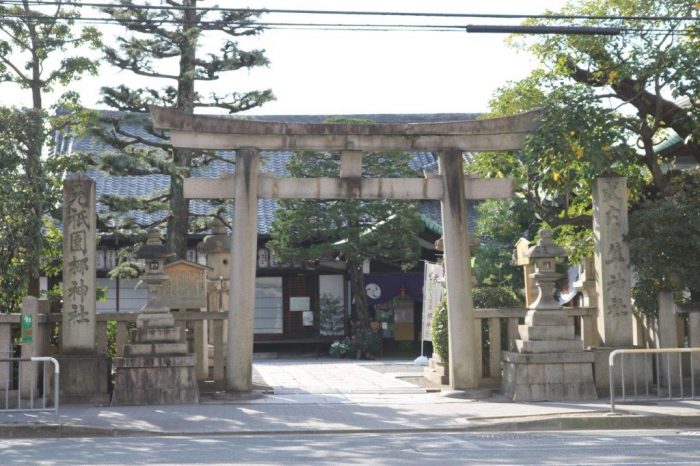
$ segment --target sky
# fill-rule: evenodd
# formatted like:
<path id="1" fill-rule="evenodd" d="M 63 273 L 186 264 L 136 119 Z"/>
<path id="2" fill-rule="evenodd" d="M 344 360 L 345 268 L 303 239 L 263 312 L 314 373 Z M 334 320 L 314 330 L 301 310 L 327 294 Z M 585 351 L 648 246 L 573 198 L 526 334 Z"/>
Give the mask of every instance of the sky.
<path id="1" fill-rule="evenodd" d="M 245 113 L 258 114 L 457 113 L 484 112 L 495 90 L 510 81 L 524 78 L 536 64 L 528 54 L 506 46 L 504 34 L 469 34 L 463 31 L 449 32 L 415 32 L 267 30 L 257 37 L 241 41 L 242 48 L 262 48 L 270 62 L 269 67 L 226 73 L 210 90 L 221 92 L 271 88 L 277 100 Z M 442 0 L 256 0 L 239 1 L 226 0 L 218 2 L 220 6 L 260 8 L 464 13 L 541 14 L 548 8 L 558 10 L 565 2 L 561 0 L 493 0 L 489 2 Z M 290 15 L 267 15 L 262 18 L 267 21 L 326 22 L 351 21 L 388 23 L 392 22 L 421 24 L 443 21 L 447 24 L 508 24 L 508 20 L 455 18 L 443 20 L 423 18 L 349 17 Z M 87 77 L 71 87 L 80 92 L 84 106 L 106 108 L 99 100 L 99 86 L 123 84 L 135 87 L 146 84 L 128 73 L 103 65 L 97 78 Z M 7 85 L 0 85 L 0 104 L 19 104 L 30 100 L 28 91 L 13 90 Z M 104 28 L 106 41 L 121 31 L 114 28 Z M 213 38 L 210 45 L 215 46 L 221 42 Z M 206 95 L 208 88 L 202 87 L 197 89 Z"/>

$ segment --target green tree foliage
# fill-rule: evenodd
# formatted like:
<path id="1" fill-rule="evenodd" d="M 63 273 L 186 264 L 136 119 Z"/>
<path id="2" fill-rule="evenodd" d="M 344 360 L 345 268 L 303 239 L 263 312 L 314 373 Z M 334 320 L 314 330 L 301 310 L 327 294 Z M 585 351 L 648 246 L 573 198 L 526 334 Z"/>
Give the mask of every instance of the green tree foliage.
<path id="1" fill-rule="evenodd" d="M 447 306 L 446 298 L 443 297 L 434 312 L 431 324 L 431 339 L 434 352 L 439 356 L 443 364 L 448 365 L 449 361 L 449 335 L 448 331 L 449 327 L 448 323 Z"/>
<path id="2" fill-rule="evenodd" d="M 692 52 L 697 45 L 694 37 L 685 33 L 694 21 L 682 20 L 591 20 L 583 21 L 585 25 L 608 26 L 618 25 L 635 31 L 617 36 L 546 36 L 531 43 L 530 49 L 556 77 L 580 84 L 593 91 L 590 100 L 598 106 L 620 109 L 615 115 L 617 127 L 633 136 L 637 150 L 636 162 L 648 168 L 655 189 L 660 192 L 668 185 L 669 175 L 654 151 L 654 146 L 673 131 L 681 138 L 688 152 L 700 163 L 698 120 L 700 109 L 697 99 L 700 57 Z M 589 0 L 568 5 L 561 13 L 614 16 L 697 17 L 697 6 L 685 0 Z M 677 102 L 683 98 L 689 99 L 689 107 L 683 107 Z M 544 20 L 543 24 L 552 24 L 556 20 Z"/>
<path id="3" fill-rule="evenodd" d="M 16 276 L 2 278 L 16 285 L 3 291 L 13 296 L 8 298 L 9 309 L 16 310 L 17 297 L 27 292 L 38 297 L 38 278 L 40 274 L 45 241 L 42 232 L 46 214 L 55 213 L 60 185 L 56 176 L 65 161 L 44 159 L 42 155 L 51 131 L 68 124 L 71 118 L 66 116 L 48 118 L 44 94 L 69 84 L 83 75 L 96 73 L 96 62 L 79 54 L 80 47 L 97 47 L 101 37 L 95 28 L 85 27 L 78 31 L 73 22 L 79 15 L 76 11 L 68 9 L 60 2 L 50 7 L 30 7 L 31 2 L 24 1 L 20 4 L 8 6 L 0 5 L 0 83 L 11 83 L 29 91 L 31 99 L 27 99 L 26 110 L 2 109 L 3 143 L 3 176 L 7 176 L 7 182 L 3 184 L 2 190 L 10 190 L 3 206 L 8 211 L 21 207 L 12 221 L 15 225 L 4 230 L 2 241 L 8 242 L 0 246 L 4 252 L 13 251 L 4 263 L 13 265 L 10 269 Z M 68 92 L 56 105 L 74 110 L 78 108 L 76 95 Z"/>
<path id="4" fill-rule="evenodd" d="M 131 0 L 119 0 L 103 10 L 123 26 L 128 34 L 117 38 L 116 43 L 105 48 L 105 58 L 110 64 L 153 82 L 155 87 L 130 88 L 124 85 L 101 89 L 104 102 L 116 110 L 130 112 L 146 112 L 149 104 L 170 107 L 191 114 L 198 108 L 218 108 L 234 113 L 257 107 L 274 98 L 270 90 L 203 95 L 195 90 L 195 84 L 216 81 L 226 72 L 268 65 L 262 50 L 244 51 L 237 46 L 237 38 L 259 34 L 260 29 L 253 24 L 256 14 L 239 11 L 215 11 L 204 8 L 198 0 L 167 1 L 168 9 L 140 8 Z M 110 129 L 101 133 L 119 152 L 99 160 L 100 167 L 116 175 L 139 175 L 162 174 L 170 177 L 170 190 L 145 199 L 127 199 L 115 195 L 101 200 L 116 214 L 112 219 L 117 228 L 128 230 L 153 226 L 134 225 L 122 214 L 134 209 L 149 211 L 170 210 L 167 220 L 167 246 L 180 258 L 186 258 L 187 238 L 190 227 L 189 203 L 183 198 L 183 181 L 195 164 L 206 164 L 218 156 L 172 148 L 167 135 L 153 128 L 149 119 L 142 114 L 129 116 L 137 126 L 146 130 L 147 136 L 130 130 L 129 122 L 119 115 L 109 117 Z M 219 50 L 204 54 L 204 37 L 225 36 Z"/>
<path id="5" fill-rule="evenodd" d="M 628 177 L 629 194 L 636 210 L 649 208 L 656 204 L 639 200 L 660 200 L 673 191 L 668 189 L 677 173 L 675 159 L 661 157 L 654 147 L 670 138 L 678 138 L 676 150 L 700 163 L 700 103 L 697 98 L 700 87 L 700 59 L 696 21 L 682 18 L 697 17 L 698 9 L 693 2 L 677 0 L 587 0 L 568 4 L 558 15 L 586 15 L 591 19 L 563 20 L 554 17 L 529 21 L 530 24 L 617 27 L 627 28 L 623 34 L 616 36 L 594 35 L 542 35 L 513 39 L 518 46 L 533 53 L 543 67 L 524 80 L 499 89 L 491 104 L 494 116 L 506 115 L 538 107 L 544 109 L 540 127 L 526 142 L 522 151 L 514 154 L 481 154 L 470 169 L 492 176 L 513 176 L 517 181 L 518 193 L 532 205 L 539 219 L 553 228 L 558 242 L 573 251 L 571 258 L 575 260 L 591 252 L 591 182 L 603 174 L 617 174 Z M 633 262 L 640 276 L 639 284 L 666 283 L 657 276 L 644 275 L 644 264 L 636 262 L 644 256 L 643 251 L 632 251 Z M 687 263 L 682 255 L 669 260 L 678 264 Z M 685 232 L 694 231 L 687 220 Z M 631 231 L 632 235 L 647 236 L 643 233 Z M 599 19 L 608 16 L 623 19 Z"/>
<path id="6" fill-rule="evenodd" d="M 592 251 L 591 221 L 591 190 L 593 181 L 600 176 L 614 172 L 628 177 L 633 193 L 639 192 L 643 170 L 636 162 L 635 155 L 628 145 L 628 134 L 616 124 L 616 114 L 611 109 L 593 104 L 593 90 L 579 84 L 559 85 L 539 81 L 552 78 L 542 73 L 536 73 L 525 81 L 499 90 L 491 105 L 499 111 L 488 116 L 499 116 L 509 107 L 512 113 L 518 113 L 529 107 L 543 109 L 539 127 L 526 140 L 522 151 L 514 153 L 480 153 L 467 168 L 485 176 L 509 176 L 515 178 L 517 195 L 526 201 L 539 221 L 547 224 L 555 230 L 558 242 L 574 250 L 573 258 L 578 258 Z M 533 85 L 538 87 L 538 93 L 527 89 Z"/>
<path id="7" fill-rule="evenodd" d="M 479 246 L 474 253 L 474 271 L 479 285 L 489 287 L 502 286 L 517 290 L 522 289 L 524 285 L 522 268 L 510 264 L 513 247 L 519 238 L 533 238 L 538 228 L 538 224 L 532 206 L 520 198 L 511 200 L 489 200 L 482 203 L 477 207 L 478 215 L 475 234 L 482 240 Z"/>
<path id="8" fill-rule="evenodd" d="M 482 286 L 473 288 L 473 303 L 475 308 L 487 309 L 496 308 L 518 308 L 523 306 L 523 303 L 511 288 L 502 286 Z M 432 326 L 432 343 L 434 351 L 438 354 L 441 360 L 445 365 L 449 365 L 449 343 L 448 320 L 448 311 L 446 299 L 443 297 L 433 315 Z M 489 354 L 489 349 L 490 339 L 486 338 L 482 338 L 483 350 L 482 354 Z M 482 319 L 482 333 L 488 332 L 488 324 L 487 319 Z"/>
<path id="9" fill-rule="evenodd" d="M 658 310 L 657 293 L 664 290 L 681 292 L 690 291 L 692 301 L 700 301 L 700 201 L 700 170 L 691 170 L 673 177 L 662 198 L 647 200 L 630 214 L 630 235 L 631 259 L 635 266 L 635 272 L 640 279 L 633 291 L 636 304 L 649 314 L 656 314 Z"/>
<path id="10" fill-rule="evenodd" d="M 362 266 L 365 261 L 375 258 L 409 267 L 414 265 L 420 254 L 420 247 L 416 236 L 423 229 L 415 203 L 396 201 L 365 201 L 343 200 L 314 201 L 308 200 L 281 200 L 271 232 L 272 239 L 267 245 L 284 261 L 295 263 L 340 259 L 345 261 L 352 285 L 356 314 L 364 329 L 368 327 L 369 319 Z M 339 177 L 340 156 L 330 153 L 304 153 L 293 154 L 288 167 L 291 175 L 297 177 Z M 373 153 L 363 156 L 364 177 L 400 177 L 416 175 L 409 166 L 410 154 L 398 153 L 384 154 Z"/>

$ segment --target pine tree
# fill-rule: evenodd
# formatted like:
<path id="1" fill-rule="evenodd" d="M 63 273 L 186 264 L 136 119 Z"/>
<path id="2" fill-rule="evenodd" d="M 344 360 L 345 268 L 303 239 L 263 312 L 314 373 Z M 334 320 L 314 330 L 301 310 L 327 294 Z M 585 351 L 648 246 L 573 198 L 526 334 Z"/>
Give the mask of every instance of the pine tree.
<path id="1" fill-rule="evenodd" d="M 250 12 L 237 10 L 208 10 L 198 5 L 198 0 L 167 1 L 167 7 L 140 7 L 131 0 L 121 0 L 103 9 L 130 33 L 117 39 L 118 47 L 106 47 L 105 52 L 106 61 L 113 65 L 141 77 L 153 78 L 154 84 L 170 82 L 161 88 L 151 87 L 132 88 L 122 85 L 101 90 L 104 102 L 114 109 L 124 112 L 146 112 L 151 104 L 174 108 L 190 115 L 198 108 L 218 108 L 234 113 L 257 107 L 274 98 L 270 90 L 203 96 L 195 90 L 195 83 L 218 80 L 221 73 L 268 64 L 261 50 L 245 51 L 239 49 L 235 38 L 256 35 L 262 30 L 252 23 L 256 16 Z M 204 154 L 172 147 L 165 133 L 153 129 L 149 119 L 142 114 L 135 123 L 146 130 L 146 136 L 132 130 L 133 126 L 120 115 L 108 117 L 110 123 L 109 130 L 101 135 L 121 151 L 113 156 L 100 157 L 100 167 L 116 175 L 141 175 L 164 174 L 170 177 L 170 192 L 159 193 L 148 199 L 126 199 L 115 196 L 101 199 L 115 213 L 139 208 L 148 211 L 169 210 L 167 221 L 167 246 L 179 258 L 186 258 L 187 240 L 191 218 L 188 201 L 183 197 L 183 179 L 188 176 L 194 164 L 205 163 L 217 157 L 215 154 Z M 206 33 L 222 32 L 226 37 L 219 53 L 201 54 Z M 168 72 L 168 62 L 178 61 L 176 71 Z"/>

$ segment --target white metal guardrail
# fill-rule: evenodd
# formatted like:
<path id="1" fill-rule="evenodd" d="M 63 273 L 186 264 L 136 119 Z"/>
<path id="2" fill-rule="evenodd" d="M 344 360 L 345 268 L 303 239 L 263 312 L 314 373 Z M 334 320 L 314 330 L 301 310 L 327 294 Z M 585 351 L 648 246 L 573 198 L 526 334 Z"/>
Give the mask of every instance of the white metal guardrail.
<path id="1" fill-rule="evenodd" d="M 631 398 L 633 401 L 665 398 L 670 399 L 696 399 L 695 386 L 695 371 L 693 365 L 693 357 L 689 357 L 689 374 L 683 371 L 684 363 L 682 356 L 686 354 L 700 353 L 700 348 L 658 348 L 656 349 L 618 349 L 611 352 L 609 356 L 609 377 L 611 414 L 615 414 L 615 405 L 618 388 L 621 395 L 621 400 L 626 401 Z M 628 356 L 632 363 L 632 397 L 628 396 L 628 384 L 626 383 L 625 356 Z M 615 369 L 615 358 L 619 355 L 620 362 L 619 371 L 621 384 L 616 388 Z M 638 370 L 640 360 L 643 367 L 644 383 L 638 383 Z M 690 397 L 686 396 L 684 380 L 689 375 Z M 676 370 L 675 365 L 677 365 L 677 376 L 678 384 L 674 387 L 673 378 Z M 644 388 L 643 393 L 641 384 Z"/>
<path id="2" fill-rule="evenodd" d="M 0 404 L 0 412 L 53 411 L 57 423 L 59 419 L 59 381 L 60 371 L 58 361 L 52 357 L 32 357 L 30 358 L 0 358 L 0 365 L 7 365 L 7 371 L 5 379 L 4 396 L 0 403 L 4 402 L 4 408 Z M 41 398 L 35 402 L 35 389 L 37 384 L 34 367 L 37 363 L 41 364 L 42 383 Z M 49 406 L 49 392 L 48 388 L 49 376 L 46 369 L 49 362 L 53 365 L 53 406 Z M 23 392 L 27 393 L 27 388 L 22 385 L 24 367 L 29 364 L 29 399 L 22 400 Z M 14 387 L 16 387 L 16 406 L 12 406 L 15 401 L 14 395 L 9 397 Z M 14 371 L 15 363 L 17 371 L 16 378 Z"/>

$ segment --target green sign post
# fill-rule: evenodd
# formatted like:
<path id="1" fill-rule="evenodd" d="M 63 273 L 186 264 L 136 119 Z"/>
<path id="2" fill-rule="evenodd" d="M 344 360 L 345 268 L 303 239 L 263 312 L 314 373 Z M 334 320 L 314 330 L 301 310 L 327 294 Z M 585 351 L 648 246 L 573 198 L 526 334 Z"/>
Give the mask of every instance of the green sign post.
<path id="1" fill-rule="evenodd" d="M 32 314 L 22 314 L 21 323 L 21 329 L 22 343 L 26 343 L 28 344 L 32 343 L 33 339 L 32 330 Z"/>

